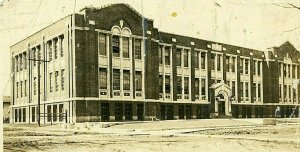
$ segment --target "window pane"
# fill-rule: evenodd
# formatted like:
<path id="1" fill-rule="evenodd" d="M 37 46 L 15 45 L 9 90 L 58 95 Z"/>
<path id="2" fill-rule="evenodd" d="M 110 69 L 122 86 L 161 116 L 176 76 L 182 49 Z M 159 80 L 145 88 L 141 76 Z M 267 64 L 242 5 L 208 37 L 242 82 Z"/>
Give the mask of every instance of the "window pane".
<path id="1" fill-rule="evenodd" d="M 56 37 L 54 40 L 54 56 L 56 60 L 58 56 L 58 41 Z"/>
<path id="2" fill-rule="evenodd" d="M 64 47 L 63 43 L 64 45 L 64 35 L 61 35 L 60 38 L 60 53 L 61 57 L 63 57 L 64 53 L 63 47 Z"/>
<path id="3" fill-rule="evenodd" d="M 211 69 L 214 70 L 215 70 L 215 54 L 211 54 Z"/>
<path id="4" fill-rule="evenodd" d="M 106 68 L 100 68 L 99 71 L 99 78 L 100 86 L 99 84 L 100 88 L 101 89 L 107 89 L 107 72 Z"/>
<path id="5" fill-rule="evenodd" d="M 184 94 L 189 94 L 189 77 L 184 77 Z"/>
<path id="6" fill-rule="evenodd" d="M 177 66 L 181 66 L 181 49 L 177 49 L 176 54 L 176 58 Z"/>
<path id="7" fill-rule="evenodd" d="M 166 75 L 165 78 L 165 93 L 170 93 L 171 89 L 170 80 L 170 76 Z"/>
<path id="8" fill-rule="evenodd" d="M 119 46 L 120 48 L 119 36 L 113 36 L 112 39 L 113 55 L 115 57 L 120 57 L 120 50 Z"/>
<path id="9" fill-rule="evenodd" d="M 205 62 L 206 62 L 205 58 L 206 60 L 206 53 L 205 52 L 201 52 L 201 69 L 205 69 L 206 65 Z"/>
<path id="10" fill-rule="evenodd" d="M 120 70 L 118 69 L 114 69 L 113 72 L 113 89 L 116 90 L 120 90 Z"/>
<path id="11" fill-rule="evenodd" d="M 55 91 L 58 91 L 59 84 L 58 83 L 58 74 L 59 76 L 58 71 L 55 71 Z"/>
<path id="12" fill-rule="evenodd" d="M 130 71 L 128 70 L 123 70 L 123 90 L 130 90 Z"/>
<path id="13" fill-rule="evenodd" d="M 199 87 L 199 78 L 195 78 L 195 95 L 199 95 L 199 90 L 200 92 Z"/>
<path id="14" fill-rule="evenodd" d="M 162 50 L 162 46 L 159 46 L 159 51 L 158 49 L 159 53 L 159 63 L 162 64 L 163 63 Z"/>
<path id="15" fill-rule="evenodd" d="M 201 95 L 206 95 L 206 83 L 205 79 L 201 79 Z"/>
<path id="16" fill-rule="evenodd" d="M 135 46 L 135 59 L 141 59 L 141 40 L 136 39 L 134 44 Z"/>
<path id="17" fill-rule="evenodd" d="M 136 91 L 142 91 L 142 72 L 140 71 L 136 71 L 135 76 L 135 85 L 136 89 L 135 87 Z"/>
<path id="18" fill-rule="evenodd" d="M 182 77 L 181 76 L 177 76 L 177 94 L 182 94 Z"/>
<path id="19" fill-rule="evenodd" d="M 64 76 L 64 69 L 62 69 L 61 72 L 61 90 L 64 90 L 65 81 Z"/>
<path id="20" fill-rule="evenodd" d="M 99 48 L 98 49 L 100 55 L 106 55 L 106 36 L 103 34 L 99 34 L 98 39 L 98 44 Z"/>
<path id="21" fill-rule="evenodd" d="M 165 49 L 165 65 L 170 65 L 170 49 L 171 48 L 167 47 Z"/>
<path id="22" fill-rule="evenodd" d="M 124 58 L 129 58 L 129 38 L 125 37 L 123 37 L 122 40 L 122 47 L 123 51 L 122 49 L 123 55 Z"/>
<path id="23" fill-rule="evenodd" d="M 199 53 L 200 52 L 196 51 L 194 53 L 194 59 L 195 63 L 194 61 L 195 65 L 195 69 L 196 67 L 198 70 L 199 66 Z"/>
<path id="24" fill-rule="evenodd" d="M 161 75 L 159 75 L 159 93 L 163 93 L 163 76 Z"/>
<path id="25" fill-rule="evenodd" d="M 188 50 L 184 50 L 184 67 L 188 67 L 189 65 L 189 63 L 188 58 L 189 60 L 188 55 Z"/>

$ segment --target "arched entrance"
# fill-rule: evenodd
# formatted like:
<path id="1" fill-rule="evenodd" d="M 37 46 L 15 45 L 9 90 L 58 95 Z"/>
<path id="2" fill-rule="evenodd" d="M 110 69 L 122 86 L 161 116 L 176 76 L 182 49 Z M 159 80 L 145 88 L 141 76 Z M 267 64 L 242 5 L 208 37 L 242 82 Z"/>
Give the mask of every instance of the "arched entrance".
<path id="1" fill-rule="evenodd" d="M 219 116 L 223 116 L 221 115 L 228 116 L 232 116 L 231 109 L 231 99 L 230 101 L 231 94 L 231 90 L 229 86 L 227 85 L 222 81 L 223 82 L 213 84 L 210 88 L 212 89 L 212 93 L 214 96 L 215 97 L 211 99 L 211 107 L 213 107 L 213 109 L 211 109 L 211 115 L 212 117 Z"/>

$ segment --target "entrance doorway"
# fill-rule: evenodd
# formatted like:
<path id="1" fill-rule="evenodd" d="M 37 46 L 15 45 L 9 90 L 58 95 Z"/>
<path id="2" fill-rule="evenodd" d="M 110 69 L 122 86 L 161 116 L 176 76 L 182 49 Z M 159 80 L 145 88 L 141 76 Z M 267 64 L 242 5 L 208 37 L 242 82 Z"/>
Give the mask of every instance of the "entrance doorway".
<path id="1" fill-rule="evenodd" d="M 225 115 L 225 101 L 219 101 L 218 104 L 218 111 L 219 109 L 218 113 L 219 111 L 219 115 Z"/>

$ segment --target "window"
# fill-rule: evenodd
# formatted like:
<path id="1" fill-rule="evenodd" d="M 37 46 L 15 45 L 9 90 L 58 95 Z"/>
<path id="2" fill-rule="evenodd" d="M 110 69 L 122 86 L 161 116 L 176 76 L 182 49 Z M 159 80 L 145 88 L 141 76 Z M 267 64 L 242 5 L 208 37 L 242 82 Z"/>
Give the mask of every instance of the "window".
<path id="1" fill-rule="evenodd" d="M 261 96 L 261 84 L 258 84 L 258 98 L 262 97 Z"/>
<path id="2" fill-rule="evenodd" d="M 189 67 L 189 63 L 188 58 L 189 60 L 188 54 L 188 50 L 184 50 L 184 67 Z"/>
<path id="3" fill-rule="evenodd" d="M 182 77 L 181 76 L 177 76 L 177 94 L 182 94 Z"/>
<path id="4" fill-rule="evenodd" d="M 206 59 L 205 61 L 206 57 L 206 53 L 205 52 L 201 52 L 201 69 L 205 69 L 206 65 Z"/>
<path id="5" fill-rule="evenodd" d="M 171 48 L 167 47 L 165 49 L 165 55 L 164 53 L 165 57 L 165 65 L 170 65 L 170 52 L 171 54 L 170 49 Z"/>
<path id="6" fill-rule="evenodd" d="M 162 64 L 163 63 L 162 50 L 162 46 L 159 46 L 159 51 L 158 49 L 159 53 L 159 63 Z"/>
<path id="7" fill-rule="evenodd" d="M 245 74 L 249 74 L 249 60 L 245 59 Z"/>
<path id="8" fill-rule="evenodd" d="M 107 69 L 105 68 L 100 68 L 99 71 L 99 81 L 100 85 L 99 83 L 100 89 L 107 89 Z"/>
<path id="9" fill-rule="evenodd" d="M 41 60 L 41 51 L 40 46 L 37 46 L 36 49 L 36 53 L 37 57 L 35 57 L 39 60 Z M 37 62 L 40 63 L 41 65 L 41 62 Z"/>
<path id="10" fill-rule="evenodd" d="M 23 81 L 21 81 L 20 84 L 20 90 L 21 88 L 20 93 L 20 97 L 23 97 Z"/>
<path id="11" fill-rule="evenodd" d="M 244 59 L 240 58 L 240 73 L 243 73 L 244 69 L 243 70 L 244 66 L 244 61 L 243 63 Z"/>
<path id="12" fill-rule="evenodd" d="M 118 69 L 113 69 L 113 89 L 116 90 L 120 90 L 120 70 Z"/>
<path id="13" fill-rule="evenodd" d="M 280 78 L 281 76 L 281 70 L 282 64 L 280 62 L 278 65 L 278 72 Z"/>
<path id="14" fill-rule="evenodd" d="M 56 122 L 57 120 L 57 105 L 53 105 L 53 121 Z"/>
<path id="15" fill-rule="evenodd" d="M 119 46 L 120 48 L 119 36 L 113 36 L 112 38 L 112 42 L 113 56 L 116 57 L 120 57 L 120 50 Z"/>
<path id="16" fill-rule="evenodd" d="M 23 65 L 24 63 L 24 69 L 27 69 L 27 55 L 25 51 L 23 54 L 24 61 Z"/>
<path id="17" fill-rule="evenodd" d="M 59 104 L 59 121 L 62 122 L 63 120 L 63 113 L 62 115 L 63 111 L 63 104 Z"/>
<path id="18" fill-rule="evenodd" d="M 58 47 L 57 49 L 58 45 L 58 41 L 56 37 L 54 40 L 54 58 L 57 59 L 58 57 Z"/>
<path id="19" fill-rule="evenodd" d="M 52 114 L 51 105 L 47 105 L 47 120 L 48 122 L 52 121 Z"/>
<path id="20" fill-rule="evenodd" d="M 52 55 L 52 41 L 48 41 L 47 44 L 47 48 L 49 55 L 49 61 L 52 61 L 53 56 Z"/>
<path id="21" fill-rule="evenodd" d="M 99 34 L 98 37 L 98 53 L 101 55 L 106 55 L 106 36 L 103 34 Z"/>
<path id="22" fill-rule="evenodd" d="M 37 82 L 35 81 L 37 81 L 35 76 L 34 79 L 34 95 L 38 94 L 37 93 Z"/>
<path id="23" fill-rule="evenodd" d="M 288 85 L 288 94 L 290 95 L 288 95 L 291 100 L 291 85 Z"/>
<path id="24" fill-rule="evenodd" d="M 22 55 L 23 54 L 19 55 L 19 60 L 20 64 L 19 62 L 20 66 L 20 71 L 24 70 L 23 69 L 23 62 Z"/>
<path id="25" fill-rule="evenodd" d="M 196 51 L 194 53 L 194 58 L 195 68 L 198 69 L 199 67 L 199 53 L 200 52 Z"/>
<path id="26" fill-rule="evenodd" d="M 287 65 L 287 76 L 289 79 L 290 75 L 290 71 L 291 73 L 290 69 L 290 65 Z"/>
<path id="27" fill-rule="evenodd" d="M 23 122 L 26 122 L 26 108 L 22 108 L 22 112 L 24 112 L 22 114 L 23 118 Z"/>
<path id="28" fill-rule="evenodd" d="M 50 73 L 49 76 L 49 87 L 50 93 L 53 92 L 52 79 L 52 73 Z"/>
<path id="29" fill-rule="evenodd" d="M 189 94 L 189 77 L 184 77 L 184 94 Z"/>
<path id="30" fill-rule="evenodd" d="M 292 88 L 293 94 L 293 99 L 296 100 L 296 89 L 294 88 Z"/>
<path id="31" fill-rule="evenodd" d="M 206 82 L 204 78 L 202 78 L 201 81 L 201 95 L 204 96 L 206 95 Z"/>
<path id="32" fill-rule="evenodd" d="M 123 37 L 122 40 L 122 47 L 123 57 L 125 58 L 129 58 L 129 38 L 127 37 Z"/>
<path id="33" fill-rule="evenodd" d="M 240 91 L 241 97 L 244 97 L 244 93 L 243 82 L 240 82 Z"/>
<path id="34" fill-rule="evenodd" d="M 249 85 L 248 84 L 250 83 L 246 82 L 245 83 L 245 97 L 249 97 Z"/>
<path id="35" fill-rule="evenodd" d="M 19 93 L 18 95 L 19 91 L 19 82 L 17 82 L 16 85 L 16 93 L 17 99 L 19 97 Z"/>
<path id="36" fill-rule="evenodd" d="M 62 69 L 61 72 L 61 90 L 64 90 L 64 86 L 65 82 L 64 77 L 64 69 Z"/>
<path id="37" fill-rule="evenodd" d="M 257 74 L 260 75 L 261 71 L 261 62 L 259 60 L 257 63 Z"/>
<path id="38" fill-rule="evenodd" d="M 232 81 L 232 87 L 231 85 L 232 89 L 232 97 L 235 97 L 235 93 L 236 89 L 235 88 L 235 81 Z"/>
<path id="39" fill-rule="evenodd" d="M 16 72 L 20 71 L 19 70 L 19 65 L 18 56 L 15 56 L 15 60 Z"/>
<path id="40" fill-rule="evenodd" d="M 170 93 L 171 91 L 170 77 L 169 75 L 165 75 L 165 93 Z"/>
<path id="41" fill-rule="evenodd" d="M 226 56 L 226 71 L 229 72 L 230 72 L 230 57 L 228 56 Z"/>
<path id="42" fill-rule="evenodd" d="M 136 38 L 134 44 L 135 48 L 134 46 L 135 50 L 135 59 L 141 59 L 141 40 L 137 39 Z"/>
<path id="43" fill-rule="evenodd" d="M 296 66 L 294 64 L 292 67 L 292 78 L 295 78 L 296 77 L 296 73 L 295 75 L 296 71 Z"/>
<path id="44" fill-rule="evenodd" d="M 199 78 L 195 78 L 195 95 L 199 95 L 200 90 L 199 89 Z"/>
<path id="45" fill-rule="evenodd" d="M 37 59 L 36 55 L 37 57 L 36 53 L 37 54 L 36 52 L 36 48 L 33 48 L 32 51 L 32 55 L 31 59 Z M 33 61 L 34 66 L 36 66 L 36 61 Z"/>
<path id="46" fill-rule="evenodd" d="M 235 57 L 232 57 L 232 61 L 231 68 L 232 72 L 235 72 L 235 67 L 236 61 Z"/>
<path id="47" fill-rule="evenodd" d="M 284 97 L 288 98 L 287 97 L 287 85 L 284 85 Z"/>
<path id="48" fill-rule="evenodd" d="M 136 91 L 142 91 L 142 72 L 140 71 L 136 71 L 135 74 L 135 87 Z"/>
<path id="49" fill-rule="evenodd" d="M 221 71 L 221 58 L 222 56 L 221 55 L 217 55 L 217 71 Z"/>
<path id="50" fill-rule="evenodd" d="M 24 85 L 24 89 L 25 87 L 24 91 L 24 95 L 26 98 L 27 94 L 27 80 L 25 80 Z"/>
<path id="51" fill-rule="evenodd" d="M 128 70 L 123 70 L 123 90 L 130 90 L 130 71 Z"/>
<path id="52" fill-rule="evenodd" d="M 177 66 L 181 66 L 181 49 L 177 49 L 176 54 L 176 58 Z"/>
<path id="53" fill-rule="evenodd" d="M 64 40 L 64 35 L 62 35 L 58 38 L 60 38 L 60 56 L 63 57 L 64 55 L 64 49 L 63 51 L 64 44 L 63 46 Z"/>
<path id="54" fill-rule="evenodd" d="M 58 71 L 55 71 L 55 91 L 58 91 L 58 86 L 59 88 L 58 81 L 58 74 L 59 76 Z"/>
<path id="55" fill-rule="evenodd" d="M 211 69 L 214 70 L 215 70 L 215 54 L 211 54 Z"/>
<path id="56" fill-rule="evenodd" d="M 34 122 L 35 122 L 36 114 L 35 108 L 36 109 L 35 107 L 31 107 L 31 121 Z"/>
<path id="57" fill-rule="evenodd" d="M 282 85 L 280 83 L 279 85 L 279 98 L 282 98 L 282 93 L 281 95 L 282 91 L 282 87 L 281 89 Z"/>

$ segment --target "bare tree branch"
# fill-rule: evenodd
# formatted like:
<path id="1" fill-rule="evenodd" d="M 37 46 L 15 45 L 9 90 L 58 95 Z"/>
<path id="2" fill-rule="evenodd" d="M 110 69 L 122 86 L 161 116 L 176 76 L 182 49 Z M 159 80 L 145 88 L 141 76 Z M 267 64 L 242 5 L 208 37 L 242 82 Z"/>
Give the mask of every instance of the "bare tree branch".
<path id="1" fill-rule="evenodd" d="M 290 3 L 280 3 L 282 4 L 276 3 L 274 3 L 272 4 L 283 8 L 291 8 L 300 10 L 300 7 Z"/>
<path id="2" fill-rule="evenodd" d="M 291 32 L 299 28 L 300 28 L 300 26 L 299 26 L 297 27 L 296 27 L 292 29 L 283 31 L 284 32 Z"/>
<path id="3" fill-rule="evenodd" d="M 292 9 L 293 8 L 300 10 L 300 7 L 294 5 L 290 3 L 288 3 L 291 7 L 292 5 Z"/>

